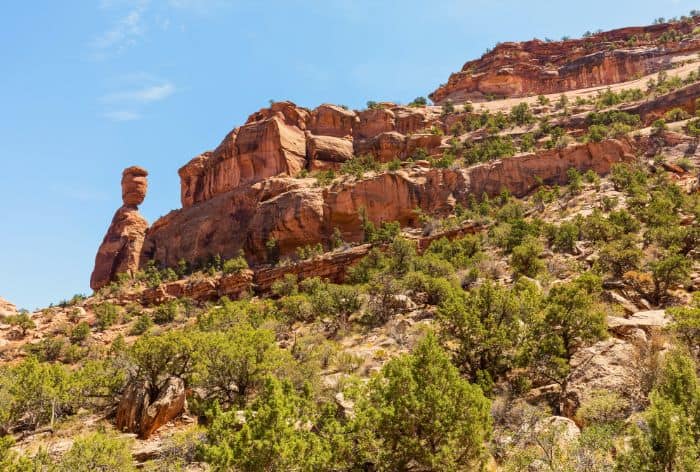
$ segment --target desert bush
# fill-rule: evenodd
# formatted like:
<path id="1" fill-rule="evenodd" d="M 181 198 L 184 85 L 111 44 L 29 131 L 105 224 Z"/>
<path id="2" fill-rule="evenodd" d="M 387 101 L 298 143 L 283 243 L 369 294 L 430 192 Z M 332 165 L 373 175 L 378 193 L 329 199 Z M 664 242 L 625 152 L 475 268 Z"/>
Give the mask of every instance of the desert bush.
<path id="1" fill-rule="evenodd" d="M 111 326 L 117 322 L 119 317 L 119 308 L 115 305 L 109 302 L 104 302 L 94 307 L 94 311 L 97 322 L 97 326 L 98 330 L 102 331 Z"/>
<path id="2" fill-rule="evenodd" d="M 536 277 L 544 268 L 544 264 L 540 257 L 544 249 L 538 239 L 532 236 L 527 236 L 522 243 L 514 247 L 511 254 L 510 264 L 513 270 L 516 275 L 522 275 L 530 277 Z"/>
<path id="3" fill-rule="evenodd" d="M 222 269 L 224 274 L 229 274 L 238 273 L 248 268 L 248 265 L 241 250 L 238 255 L 231 259 L 226 260 L 223 264 Z"/>
<path id="4" fill-rule="evenodd" d="M 372 379 L 356 405 L 356 417 L 352 423 L 357 434 L 359 451 L 356 464 L 374 464 L 376 470 L 402 470 L 409 463 L 420 469 L 445 470 L 478 470 L 486 462 L 485 442 L 490 436 L 492 427 L 488 401 L 478 387 L 463 380 L 433 335 L 429 334 L 416 348 L 412 354 L 393 359 L 386 364 L 379 375 Z"/>

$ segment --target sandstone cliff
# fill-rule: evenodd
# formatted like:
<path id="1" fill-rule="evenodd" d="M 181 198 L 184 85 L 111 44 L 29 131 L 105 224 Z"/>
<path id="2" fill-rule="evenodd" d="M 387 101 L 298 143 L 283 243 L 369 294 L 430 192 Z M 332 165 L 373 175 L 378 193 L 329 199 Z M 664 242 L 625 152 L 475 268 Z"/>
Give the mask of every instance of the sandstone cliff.
<path id="1" fill-rule="evenodd" d="M 456 102 L 484 100 L 487 96 L 510 97 L 556 93 L 623 82 L 670 67 L 671 63 L 675 57 L 694 53 L 700 50 L 700 39 L 693 34 L 698 19 L 690 19 L 683 22 L 642 27 L 632 27 L 597 33 L 585 38 L 548 42 L 537 39 L 519 43 L 508 42 L 499 44 L 479 59 L 467 62 L 460 71 L 451 75 L 447 83 L 441 86 L 428 96 L 437 104 L 450 100 Z"/>
<path id="2" fill-rule="evenodd" d="M 566 171 L 572 167 L 585 171 L 591 169 L 600 174 L 607 173 L 613 163 L 632 159 L 631 148 L 626 141 L 608 140 L 601 143 L 577 144 L 564 149 L 525 154 L 464 169 L 431 169 L 416 165 L 397 171 L 379 173 L 361 180 L 345 180 L 323 187 L 317 186 L 314 179 L 270 178 L 252 185 L 239 187 L 192 206 L 173 211 L 153 224 L 148 231 L 143 248 L 142 263 L 151 259 L 172 267 L 181 259 L 191 262 L 202 262 L 215 255 L 230 258 L 242 249 L 251 263 L 266 263 L 266 242 L 275 239 L 281 256 L 293 254 L 297 247 L 318 243 L 327 244 L 337 227 L 345 241 L 360 242 L 363 236 L 360 212 L 363 208 L 368 219 L 376 223 L 398 221 L 404 226 L 418 226 L 416 207 L 431 215 L 444 215 L 453 210 L 455 203 L 466 204 L 469 195 L 498 195 L 504 188 L 521 197 L 536 188 L 539 183 L 554 184 L 566 183 Z"/>

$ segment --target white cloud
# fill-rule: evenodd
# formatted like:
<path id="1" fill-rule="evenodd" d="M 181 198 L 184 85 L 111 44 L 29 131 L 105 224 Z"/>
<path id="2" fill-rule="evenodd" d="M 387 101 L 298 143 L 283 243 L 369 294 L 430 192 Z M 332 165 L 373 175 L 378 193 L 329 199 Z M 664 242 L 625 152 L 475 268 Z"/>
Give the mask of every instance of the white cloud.
<path id="1" fill-rule="evenodd" d="M 210 13 L 217 9 L 231 5 L 232 1 L 222 0 L 167 0 L 167 6 L 175 9 L 188 10 L 203 14 Z"/>
<path id="2" fill-rule="evenodd" d="M 115 110 L 113 111 L 109 111 L 102 114 L 103 117 L 111 121 L 120 122 L 125 122 L 138 120 L 142 117 L 138 112 L 127 110 Z"/>
<path id="3" fill-rule="evenodd" d="M 173 94 L 176 89 L 172 83 L 168 82 L 129 90 L 125 90 L 108 94 L 102 97 L 100 101 L 104 103 L 123 103 L 127 102 L 136 103 L 148 103 L 163 100 Z"/>
<path id="4" fill-rule="evenodd" d="M 121 53 L 130 47 L 136 44 L 138 39 L 143 36 L 146 30 L 145 13 L 148 2 L 140 1 L 122 16 L 116 20 L 112 27 L 98 36 L 92 41 L 91 46 L 95 53 L 95 58 L 103 58 L 111 54 L 117 54 Z"/>

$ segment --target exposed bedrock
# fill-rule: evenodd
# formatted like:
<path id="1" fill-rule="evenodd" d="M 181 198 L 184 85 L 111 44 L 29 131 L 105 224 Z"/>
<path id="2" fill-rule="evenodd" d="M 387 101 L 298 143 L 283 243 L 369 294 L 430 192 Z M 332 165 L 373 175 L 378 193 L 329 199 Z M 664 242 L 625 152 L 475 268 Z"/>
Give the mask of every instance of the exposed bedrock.
<path id="1" fill-rule="evenodd" d="M 549 42 L 535 40 L 517 43 L 511 42 L 501 43 L 478 59 L 466 63 L 459 72 L 453 73 L 447 82 L 429 95 L 434 102 L 480 100 L 492 95 L 502 97 L 519 97 L 536 94 L 550 94 L 623 82 L 670 67 L 675 57 L 692 53 L 700 50 L 700 40 L 693 37 L 680 40 L 661 40 L 661 36 L 672 31 L 677 32 L 681 36 L 692 32 L 697 23 L 693 21 L 688 23 L 654 25 L 646 27 L 632 27 L 599 33 L 586 38 Z"/>
<path id="2" fill-rule="evenodd" d="M 600 174 L 608 173 L 612 164 L 633 158 L 631 146 L 626 141 L 608 140 L 600 143 L 578 144 L 562 149 L 523 155 L 457 170 L 423 168 L 419 167 L 369 176 L 359 181 L 349 180 L 326 187 L 317 186 L 315 179 L 270 178 L 222 193 L 206 201 L 172 212 L 155 222 L 148 231 L 143 248 L 142 262 L 153 259 L 164 265 L 174 265 L 181 259 L 191 262 L 201 262 L 214 255 L 230 258 L 243 248 L 250 263 L 265 263 L 267 256 L 266 242 L 274 240 L 281 256 L 293 254 L 297 247 L 309 244 L 328 243 L 335 229 L 339 230 L 345 240 L 356 242 L 363 238 L 360 214 L 361 208 L 372 222 L 398 221 L 405 226 L 419 225 L 415 208 L 437 215 L 448 213 L 457 202 L 465 203 L 469 195 L 495 195 L 506 189 L 516 196 L 522 196 L 533 190 L 542 182 L 549 184 L 565 184 L 567 171 L 571 166 L 583 171 L 590 169 Z"/>

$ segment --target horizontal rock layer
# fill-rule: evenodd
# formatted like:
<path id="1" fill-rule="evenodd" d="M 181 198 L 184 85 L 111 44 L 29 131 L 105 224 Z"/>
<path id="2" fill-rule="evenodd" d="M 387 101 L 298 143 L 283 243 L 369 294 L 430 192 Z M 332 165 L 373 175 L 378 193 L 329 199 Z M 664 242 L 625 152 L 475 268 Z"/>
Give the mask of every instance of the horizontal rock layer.
<path id="1" fill-rule="evenodd" d="M 433 215 L 447 214 L 457 202 L 465 204 L 469 195 L 496 195 L 506 188 L 515 196 L 523 196 L 541 184 L 563 184 L 567 181 L 566 171 L 572 167 L 585 171 L 590 169 L 600 174 L 607 173 L 613 163 L 632 159 L 631 148 L 625 141 L 608 140 L 600 143 L 579 144 L 563 149 L 523 155 L 457 170 L 416 167 L 369 176 L 362 180 L 347 180 L 328 187 L 317 186 L 315 179 L 269 178 L 251 185 L 243 185 L 192 206 L 173 211 L 153 224 L 147 233 L 141 257 L 142 264 L 152 259 L 163 265 L 173 266 L 181 259 L 193 263 L 202 262 L 217 254 L 225 258 L 234 257 L 242 248 L 251 264 L 266 263 L 267 241 L 276 240 L 276 251 L 283 256 L 293 254 L 297 247 L 319 243 L 328 244 L 336 227 L 346 241 L 357 242 L 363 239 L 360 211 L 374 223 L 398 221 L 404 226 L 418 226 L 416 208 Z"/>
<path id="2" fill-rule="evenodd" d="M 310 112 L 289 102 L 279 102 L 250 116 L 246 124 L 231 131 L 217 148 L 197 156 L 179 170 L 181 182 L 181 202 L 184 209 L 245 185 L 255 183 L 280 174 L 296 177 L 303 169 L 316 170 L 335 168 L 355 155 L 372 154 L 383 162 L 398 157 L 404 157 L 420 146 L 432 151 L 441 145 L 440 136 L 416 137 L 407 135 L 424 129 L 437 118 L 436 112 L 426 108 L 414 108 L 395 106 L 365 110 L 358 113 L 337 106 L 325 104 Z"/>
<path id="3" fill-rule="evenodd" d="M 481 100 L 490 95 L 501 97 L 519 97 L 536 94 L 549 94 L 623 82 L 670 67 L 673 57 L 687 54 L 700 50 L 700 40 L 694 38 L 673 42 L 660 40 L 663 34 L 673 31 L 685 34 L 693 32 L 697 19 L 689 22 L 626 28 L 596 34 L 587 38 L 550 42 L 538 40 L 516 43 L 511 42 L 501 43 L 478 59 L 465 64 L 460 72 L 453 73 L 447 82 L 428 96 L 437 104 L 450 100 L 457 102 L 469 100 Z"/>

